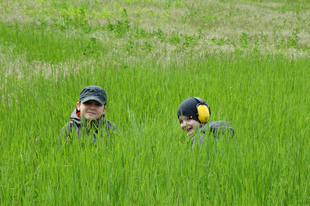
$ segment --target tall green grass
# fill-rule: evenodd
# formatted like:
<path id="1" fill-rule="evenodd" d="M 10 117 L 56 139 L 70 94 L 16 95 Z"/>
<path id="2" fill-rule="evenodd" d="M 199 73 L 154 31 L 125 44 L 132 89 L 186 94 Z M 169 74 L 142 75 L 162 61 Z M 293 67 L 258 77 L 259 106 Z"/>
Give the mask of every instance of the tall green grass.
<path id="1" fill-rule="evenodd" d="M 56 79 L 28 74 L 24 80 L 13 77 L 1 78 L 2 89 L 1 118 L 1 204 L 92 204 L 161 204 L 200 205 L 219 204 L 309 204 L 308 178 L 309 146 L 309 106 L 308 59 L 292 61 L 281 57 L 275 58 L 251 56 L 233 60 L 209 60 L 203 63 L 185 62 L 183 67 L 175 67 L 173 63 L 167 67 L 150 63 L 143 65 L 133 65 L 128 68 L 112 67 L 99 60 L 93 65 L 95 69 L 84 68 L 73 74 L 63 76 L 61 72 Z M 112 145 L 100 140 L 96 145 L 76 141 L 61 148 L 56 144 L 61 127 L 68 121 L 82 87 L 92 84 L 100 85 L 108 91 L 107 118 L 118 125 L 119 133 Z M 176 113 L 179 103 L 189 96 L 198 96 L 207 100 L 212 110 L 212 121 L 223 119 L 229 121 L 237 131 L 235 137 L 230 140 L 223 138 L 214 143 L 211 137 L 206 137 L 206 145 L 201 148 L 198 144 L 192 149 L 188 143 L 187 136 L 180 131 Z"/>
<path id="2" fill-rule="evenodd" d="M 141 6 L 166 15 L 159 27 L 164 28 L 175 9 L 188 9 L 188 19 L 196 17 L 189 13 L 205 2 L 181 1 L 177 2 L 161 1 L 126 1 L 122 8 L 107 2 L 107 12 L 120 21 L 100 22 L 102 17 L 88 16 L 95 3 L 68 2 L 64 5 L 57 2 L 15 2 L 16 10 L 26 5 L 23 12 L 0 23 L 0 131 L 0 205 L 203 205 L 309 205 L 309 157 L 310 65 L 306 46 L 301 50 L 299 32 L 290 37 L 298 41 L 293 45 L 284 44 L 280 53 L 265 53 L 253 48 L 252 39 L 245 32 L 233 51 L 208 53 L 209 46 L 197 51 L 196 45 L 210 41 L 197 33 L 193 34 L 186 29 L 182 31 L 163 30 L 153 27 L 145 28 L 142 23 L 133 25 L 132 13 L 126 6 Z M 70 144 L 59 145 L 58 137 L 75 106 L 82 88 L 88 85 L 99 85 L 107 91 L 108 100 L 105 118 L 117 124 L 119 130 L 112 142 L 101 139 L 94 144 L 90 139 L 79 141 L 75 137 Z M 181 131 L 176 114 L 179 105 L 185 98 L 197 96 L 206 100 L 211 107 L 212 115 L 210 121 L 226 120 L 237 130 L 232 140 L 224 137 L 214 141 L 213 137 L 206 136 L 204 145 L 195 144 L 192 148 L 186 135 Z M 225 38 L 212 38 L 210 45 L 216 44 L 222 49 L 228 44 Z M 0 1 L 5 6 L 1 18 L 13 11 L 13 3 Z M 258 46 L 273 50 L 279 43 L 266 41 Z M 225 1 L 212 1 L 212 5 L 226 6 Z M 63 16 L 58 16 L 57 9 L 53 14 L 51 8 L 59 8 Z M 152 18 L 141 9 L 139 15 Z M 56 17 L 60 19 L 56 21 L 52 25 L 50 21 Z M 27 15 L 23 22 L 18 15 Z M 297 55 L 294 51 L 303 52 L 307 55 Z M 286 51 L 293 51 L 288 57 Z M 130 23 L 126 26 L 126 18 Z M 167 8 L 173 9 L 166 13 Z M 267 4 L 257 4 L 262 7 Z"/>

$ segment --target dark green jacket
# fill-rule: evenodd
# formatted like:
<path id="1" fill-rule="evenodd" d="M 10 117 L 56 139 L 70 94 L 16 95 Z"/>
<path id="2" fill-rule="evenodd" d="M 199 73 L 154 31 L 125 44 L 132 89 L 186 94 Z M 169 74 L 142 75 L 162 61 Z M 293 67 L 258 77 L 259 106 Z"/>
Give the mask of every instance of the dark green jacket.
<path id="1" fill-rule="evenodd" d="M 72 134 L 75 132 L 79 139 L 84 138 L 89 137 L 89 136 L 91 132 L 93 140 L 95 143 L 98 138 L 99 137 L 103 138 L 104 137 L 108 137 L 112 134 L 111 133 L 116 131 L 117 127 L 114 123 L 107 120 L 106 120 L 104 116 L 97 120 L 91 121 L 89 124 L 91 129 L 86 129 L 87 125 L 82 125 L 81 120 L 77 115 L 77 109 L 75 109 L 72 113 L 70 117 L 71 121 L 70 121 L 62 128 L 60 137 L 59 138 L 60 143 L 65 143 L 61 141 L 65 141 L 69 140 L 67 139 L 73 136 Z"/>
<path id="2" fill-rule="evenodd" d="M 206 135 L 211 135 L 215 138 L 214 139 L 221 137 L 219 136 L 226 136 L 232 138 L 235 133 L 235 129 L 231 127 L 229 123 L 224 121 L 216 121 L 208 123 L 199 126 L 199 133 L 197 133 L 201 135 L 196 135 L 193 133 L 191 137 L 191 142 L 192 148 L 194 143 L 194 142 L 198 140 L 195 139 L 199 139 L 199 141 L 201 145 L 204 144 L 204 137 L 206 137 Z"/>

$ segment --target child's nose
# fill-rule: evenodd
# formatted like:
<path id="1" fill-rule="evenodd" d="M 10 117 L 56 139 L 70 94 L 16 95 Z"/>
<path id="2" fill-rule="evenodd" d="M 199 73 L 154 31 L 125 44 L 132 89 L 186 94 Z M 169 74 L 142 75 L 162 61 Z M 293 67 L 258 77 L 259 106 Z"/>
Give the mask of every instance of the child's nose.
<path id="1" fill-rule="evenodd" d="M 181 124 L 181 128 L 184 129 L 186 125 L 185 122 L 182 122 Z"/>

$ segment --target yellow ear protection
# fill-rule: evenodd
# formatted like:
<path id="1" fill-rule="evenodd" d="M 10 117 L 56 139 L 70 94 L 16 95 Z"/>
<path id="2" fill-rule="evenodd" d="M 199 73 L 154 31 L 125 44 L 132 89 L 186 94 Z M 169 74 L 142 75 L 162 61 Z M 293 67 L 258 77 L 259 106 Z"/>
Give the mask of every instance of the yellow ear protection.
<path id="1" fill-rule="evenodd" d="M 197 106 L 196 104 L 198 118 L 201 123 L 207 123 L 210 118 L 211 112 L 210 108 L 206 102 L 200 98 L 198 97 L 194 97 L 198 102 Z"/>

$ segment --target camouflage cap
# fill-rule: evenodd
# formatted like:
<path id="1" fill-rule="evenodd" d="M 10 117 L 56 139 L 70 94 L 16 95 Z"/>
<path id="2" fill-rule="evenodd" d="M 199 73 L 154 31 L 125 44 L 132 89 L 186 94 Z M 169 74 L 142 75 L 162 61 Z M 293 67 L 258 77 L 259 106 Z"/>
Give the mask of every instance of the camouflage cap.
<path id="1" fill-rule="evenodd" d="M 84 103 L 87 101 L 92 100 L 94 100 L 102 104 L 106 104 L 107 102 L 107 98 L 106 91 L 102 88 L 99 86 L 95 86 L 91 85 L 93 86 L 88 86 L 82 89 L 79 96 L 79 102 Z"/>

